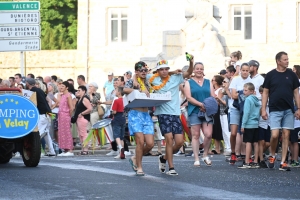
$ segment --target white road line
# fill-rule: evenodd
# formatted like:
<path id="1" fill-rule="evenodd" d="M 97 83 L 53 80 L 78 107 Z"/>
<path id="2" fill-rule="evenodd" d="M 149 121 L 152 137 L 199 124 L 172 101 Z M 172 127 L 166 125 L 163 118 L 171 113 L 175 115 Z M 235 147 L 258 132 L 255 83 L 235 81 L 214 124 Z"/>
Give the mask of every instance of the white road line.
<path id="1" fill-rule="evenodd" d="M 148 175 L 139 178 L 147 179 L 147 180 L 164 184 L 171 184 L 172 186 L 178 188 L 176 194 L 184 198 L 191 197 L 204 197 L 210 199 L 244 199 L 251 200 L 255 199 L 264 200 L 286 200 L 281 198 L 267 198 L 257 195 L 249 195 L 241 193 L 235 192 L 226 191 L 221 189 L 216 189 L 208 187 L 204 187 L 187 183 L 171 180 L 169 179 L 172 177 L 166 178 L 168 177 L 164 178 Z M 40 162 L 39 165 L 42 166 L 48 166 L 57 167 L 63 169 L 83 170 L 90 171 L 99 172 L 109 174 L 124 176 L 133 177 L 136 175 L 132 172 L 125 171 L 99 167 L 82 165 L 80 164 L 52 163 L 48 163 Z M 11 160 L 12 163 L 24 163 L 20 160 Z"/>

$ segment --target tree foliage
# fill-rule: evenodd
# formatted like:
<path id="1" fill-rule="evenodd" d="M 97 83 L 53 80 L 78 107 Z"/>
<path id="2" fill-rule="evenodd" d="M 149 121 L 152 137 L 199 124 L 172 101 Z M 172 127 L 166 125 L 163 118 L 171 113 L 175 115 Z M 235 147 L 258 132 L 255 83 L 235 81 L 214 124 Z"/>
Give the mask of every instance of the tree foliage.
<path id="1" fill-rule="evenodd" d="M 40 0 L 41 4 L 41 20 L 42 31 L 41 35 L 42 39 L 42 48 L 51 50 L 54 49 L 77 49 L 77 0 Z"/>
<path id="2" fill-rule="evenodd" d="M 41 19 L 41 45 L 43 50 L 71 49 L 76 49 L 77 47 L 77 0 L 40 0 L 41 7 L 40 11 Z M 1 1 L 13 1 L 11 0 L 0 0 Z"/>

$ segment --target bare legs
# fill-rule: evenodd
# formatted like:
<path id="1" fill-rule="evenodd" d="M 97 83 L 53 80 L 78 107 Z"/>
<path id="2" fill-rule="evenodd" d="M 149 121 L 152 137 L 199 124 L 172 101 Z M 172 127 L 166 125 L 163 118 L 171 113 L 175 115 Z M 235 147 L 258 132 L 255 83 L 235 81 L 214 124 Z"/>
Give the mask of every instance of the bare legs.
<path id="1" fill-rule="evenodd" d="M 137 166 L 137 171 L 139 172 L 143 172 L 142 165 L 142 159 L 143 155 L 147 153 L 153 148 L 154 144 L 154 139 L 153 135 L 150 134 L 146 135 L 142 134 L 144 133 L 135 133 L 136 145 L 136 149 L 135 156 L 132 156 L 133 163 Z M 145 143 L 147 144 L 144 144 Z"/>
<path id="2" fill-rule="evenodd" d="M 178 151 L 182 146 L 184 142 L 182 134 L 174 134 L 174 142 L 176 143 L 173 143 L 173 134 L 171 133 L 166 133 L 168 134 L 164 134 L 164 135 L 166 142 L 166 146 L 165 151 L 166 149 L 166 155 L 165 153 L 164 159 L 168 161 L 169 168 L 174 168 L 173 161 L 173 152 Z"/>
<path id="3" fill-rule="evenodd" d="M 212 136 L 212 124 L 203 123 L 203 125 L 194 125 L 191 127 L 192 135 L 192 147 L 194 155 L 195 161 L 199 161 L 199 155 L 198 157 L 199 149 L 199 143 L 200 129 L 202 126 L 202 130 L 205 137 L 204 139 L 203 146 L 204 150 L 203 157 L 205 157 L 209 154 L 208 153 L 210 147 Z"/>

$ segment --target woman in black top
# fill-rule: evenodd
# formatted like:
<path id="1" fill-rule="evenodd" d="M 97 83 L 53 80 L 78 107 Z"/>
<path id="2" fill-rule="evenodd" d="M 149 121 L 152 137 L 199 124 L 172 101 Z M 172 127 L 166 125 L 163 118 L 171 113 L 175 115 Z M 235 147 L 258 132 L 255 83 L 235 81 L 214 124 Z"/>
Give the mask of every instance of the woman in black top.
<path id="1" fill-rule="evenodd" d="M 82 147 L 81 155 L 88 155 L 88 147 L 87 145 L 83 146 L 83 143 L 87 137 L 88 134 L 87 131 L 88 124 L 90 120 L 90 114 L 92 110 L 92 108 L 91 103 L 89 99 L 86 95 L 87 89 L 85 86 L 79 86 L 78 88 L 77 95 L 79 98 L 79 99 L 76 105 L 75 112 L 74 116 L 77 117 L 76 123 L 77 125 L 78 134 Z"/>

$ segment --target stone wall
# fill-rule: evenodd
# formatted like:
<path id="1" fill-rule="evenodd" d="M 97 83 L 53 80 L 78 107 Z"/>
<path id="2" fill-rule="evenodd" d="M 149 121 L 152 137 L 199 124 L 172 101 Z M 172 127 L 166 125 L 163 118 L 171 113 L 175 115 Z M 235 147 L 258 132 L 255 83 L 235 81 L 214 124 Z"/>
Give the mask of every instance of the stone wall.
<path id="1" fill-rule="evenodd" d="M 52 51 L 44 50 L 46 51 L 26 52 L 25 55 L 25 74 L 32 73 L 38 76 L 47 76 L 56 75 L 62 78 L 75 78 L 75 71 L 79 68 L 76 63 L 78 59 L 81 59 L 77 55 L 77 50 L 68 50 Z M 4 52 L 0 54 L 0 65 L 1 73 L 0 77 L 5 79 L 10 76 L 14 76 L 14 74 L 21 72 L 20 67 L 20 52 Z"/>

